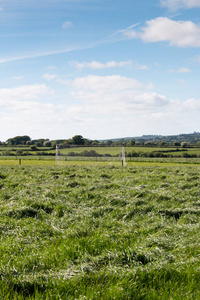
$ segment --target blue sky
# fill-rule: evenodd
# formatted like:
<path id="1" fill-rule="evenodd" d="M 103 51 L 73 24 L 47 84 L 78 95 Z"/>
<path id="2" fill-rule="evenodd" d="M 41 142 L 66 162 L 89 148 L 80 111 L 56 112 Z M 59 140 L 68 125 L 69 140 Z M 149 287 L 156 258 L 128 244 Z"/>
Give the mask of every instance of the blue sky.
<path id="1" fill-rule="evenodd" d="M 200 70 L 200 0 L 80 0 L 0 0 L 0 125 L 1 129 L 0 140 L 4 141 L 17 135 L 28 135 L 32 138 L 66 139 L 78 134 L 90 139 L 104 139 L 153 134 L 170 135 L 200 131 L 200 90 L 199 86 Z"/>

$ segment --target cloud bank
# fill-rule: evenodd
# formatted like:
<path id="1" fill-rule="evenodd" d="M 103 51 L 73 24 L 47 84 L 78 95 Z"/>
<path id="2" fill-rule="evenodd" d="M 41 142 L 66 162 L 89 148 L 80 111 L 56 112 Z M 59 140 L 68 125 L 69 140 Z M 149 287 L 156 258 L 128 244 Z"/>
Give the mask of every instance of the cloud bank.
<path id="1" fill-rule="evenodd" d="M 158 134 L 158 124 L 164 126 L 165 122 L 174 126 L 174 122 L 180 122 L 181 126 L 184 124 L 182 120 L 186 118 L 193 112 L 198 115 L 200 111 L 200 99 L 187 99 L 184 101 L 177 99 L 168 99 L 165 95 L 157 93 L 153 89 L 141 82 L 132 78 L 117 75 L 107 76 L 97 76 L 91 75 L 83 77 L 78 77 L 71 80 L 62 80 L 58 75 L 51 79 L 62 85 L 66 90 L 62 97 L 62 102 L 57 97 L 56 92 L 44 84 L 40 84 L 21 86 L 10 89 L 0 89 L 0 127 L 6 127 L 11 136 L 27 134 L 34 138 L 43 135 L 51 139 L 60 136 L 67 138 L 72 136 L 78 132 L 91 138 L 97 138 L 99 128 L 105 128 L 105 134 L 104 138 L 112 137 L 112 132 L 116 132 L 116 128 L 119 128 L 119 135 L 124 133 L 120 133 L 120 124 L 124 124 L 123 129 L 127 127 L 127 134 L 131 134 L 133 125 L 135 134 L 139 133 L 139 129 L 143 135 L 145 126 L 151 131 L 157 128 Z"/>
<path id="2" fill-rule="evenodd" d="M 60 84 L 67 85 L 70 89 L 70 93 L 72 98 L 79 101 L 79 105 L 78 103 L 75 108 L 79 107 L 89 114 L 111 114 L 120 113 L 125 115 L 149 113 L 149 114 L 157 112 L 164 112 L 168 113 L 172 112 L 176 113 L 177 109 L 183 112 L 185 109 L 186 103 L 192 103 L 191 107 L 187 104 L 187 109 L 193 109 L 195 104 L 197 109 L 199 106 L 200 100 L 182 102 L 177 100 L 168 99 L 164 96 L 153 91 L 149 90 L 149 85 L 145 85 L 134 79 L 126 77 L 113 75 L 114 76 L 97 76 L 91 75 L 89 76 L 76 78 L 73 80 L 59 80 Z"/>

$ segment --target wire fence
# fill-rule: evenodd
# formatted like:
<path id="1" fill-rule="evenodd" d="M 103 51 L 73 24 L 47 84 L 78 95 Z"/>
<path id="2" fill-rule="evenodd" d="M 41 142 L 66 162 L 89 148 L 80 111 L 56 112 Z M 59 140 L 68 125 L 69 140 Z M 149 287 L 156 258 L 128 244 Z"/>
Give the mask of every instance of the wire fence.
<path id="1" fill-rule="evenodd" d="M 200 164 L 200 158 L 186 158 L 182 157 L 164 158 L 134 157 L 126 157 L 126 163 L 129 164 L 136 162 L 161 163 L 171 163 L 192 164 Z M 9 156 L 1 156 L 0 160 L 1 164 L 11 164 L 12 161 L 14 165 L 15 164 L 23 164 L 23 162 L 32 161 L 32 164 L 34 164 L 34 161 L 38 163 L 41 162 L 46 162 L 47 165 L 49 163 L 48 162 L 52 165 L 56 163 L 56 159 L 55 156 L 15 156 L 17 157 Z M 122 157 L 94 157 L 72 156 L 61 156 L 58 160 L 58 165 L 67 164 L 67 162 L 115 162 L 122 163 Z"/>

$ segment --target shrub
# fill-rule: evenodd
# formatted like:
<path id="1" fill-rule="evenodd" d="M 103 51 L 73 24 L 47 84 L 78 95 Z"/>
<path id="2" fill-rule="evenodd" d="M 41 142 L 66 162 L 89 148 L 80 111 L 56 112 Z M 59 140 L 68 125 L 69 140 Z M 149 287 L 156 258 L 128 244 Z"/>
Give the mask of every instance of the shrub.
<path id="1" fill-rule="evenodd" d="M 33 146 L 30 146 L 31 151 L 37 151 L 38 150 L 36 146 L 32 145 Z"/>

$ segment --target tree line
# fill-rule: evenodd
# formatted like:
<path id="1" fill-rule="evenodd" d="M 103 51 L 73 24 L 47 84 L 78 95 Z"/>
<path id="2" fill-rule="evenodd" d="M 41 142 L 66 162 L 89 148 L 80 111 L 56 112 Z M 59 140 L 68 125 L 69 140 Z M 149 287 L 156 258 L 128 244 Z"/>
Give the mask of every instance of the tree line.
<path id="1" fill-rule="evenodd" d="M 140 137 L 132 138 L 127 138 L 104 140 L 92 140 L 85 138 L 81 135 L 76 135 L 69 139 L 65 139 L 49 140 L 48 138 L 32 139 L 27 135 L 12 137 L 14 138 L 10 138 L 5 142 L 0 142 L 0 145 L 7 146 L 21 146 L 28 145 L 26 146 L 45 147 L 50 147 L 55 148 L 57 144 L 60 148 L 75 146 L 122 146 L 120 145 L 129 146 L 133 146 L 158 147 L 162 148 L 169 147 L 183 147 L 181 148 L 190 147 L 200 147 L 200 133 L 195 132 L 191 134 L 184 134 L 172 136 L 164 136 L 144 135 Z"/>

